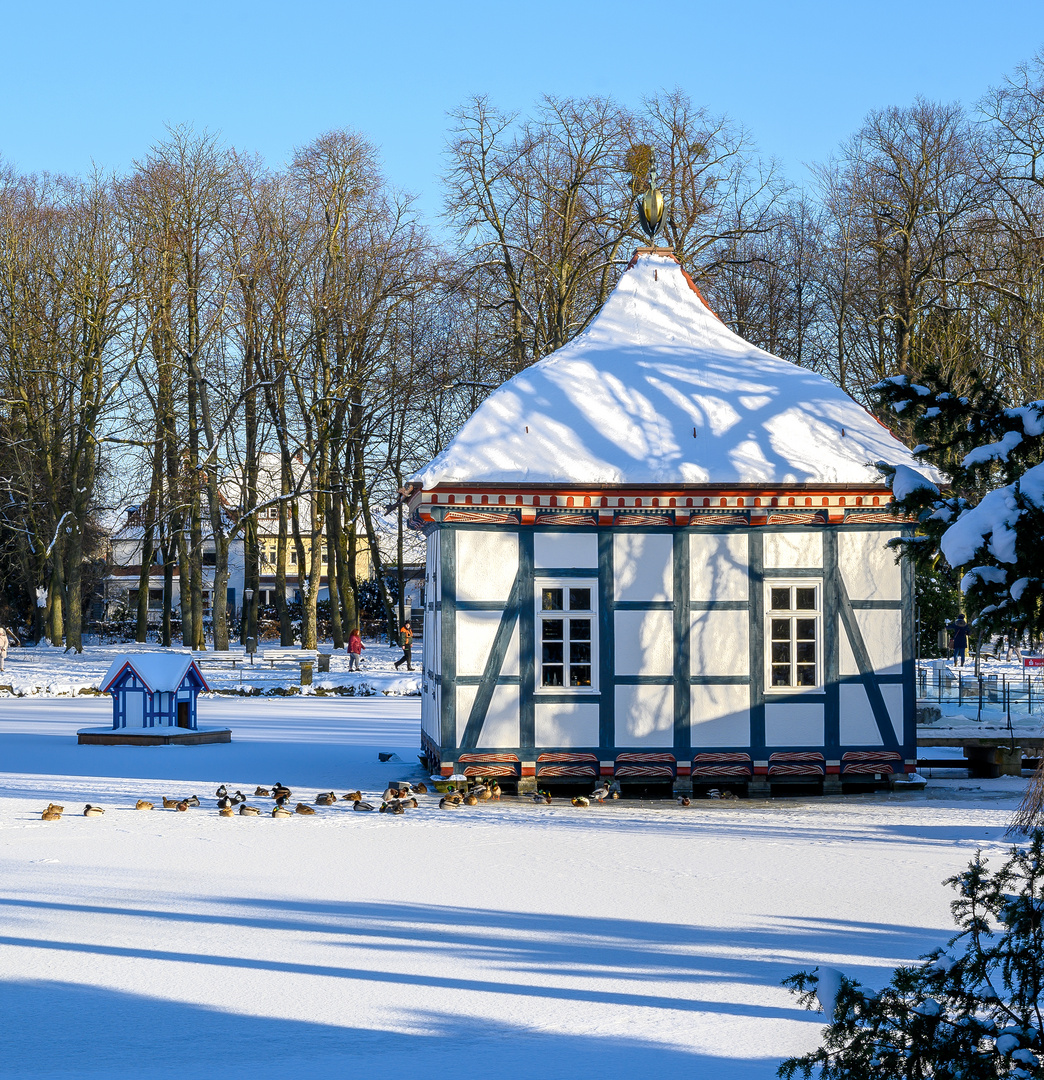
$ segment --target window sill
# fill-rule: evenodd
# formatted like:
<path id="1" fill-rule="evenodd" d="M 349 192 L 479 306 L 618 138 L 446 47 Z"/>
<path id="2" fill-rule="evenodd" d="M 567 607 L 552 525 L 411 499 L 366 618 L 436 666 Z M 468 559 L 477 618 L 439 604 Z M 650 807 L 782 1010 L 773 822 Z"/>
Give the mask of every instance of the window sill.
<path id="1" fill-rule="evenodd" d="M 786 687 L 770 687 L 766 686 L 763 692 L 766 697 L 812 694 L 817 694 L 824 695 L 827 688 L 823 686 L 807 687 L 790 686 Z"/>
<path id="2" fill-rule="evenodd" d="M 581 688 L 571 687 L 539 687 L 534 689 L 533 693 L 536 698 L 542 695 L 556 695 L 567 694 L 579 696 L 585 696 L 596 695 L 600 692 L 597 687 L 585 687 Z"/>

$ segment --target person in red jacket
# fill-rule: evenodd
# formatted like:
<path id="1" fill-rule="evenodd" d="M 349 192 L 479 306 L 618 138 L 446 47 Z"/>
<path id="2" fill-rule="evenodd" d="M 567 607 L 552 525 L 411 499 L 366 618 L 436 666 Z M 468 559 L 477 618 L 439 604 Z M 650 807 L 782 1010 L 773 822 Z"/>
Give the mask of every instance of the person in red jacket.
<path id="1" fill-rule="evenodd" d="M 349 671 L 360 671 L 360 660 L 361 652 L 365 647 L 362 643 L 358 628 L 353 628 L 350 632 L 347 644 L 347 650 L 349 662 Z"/>

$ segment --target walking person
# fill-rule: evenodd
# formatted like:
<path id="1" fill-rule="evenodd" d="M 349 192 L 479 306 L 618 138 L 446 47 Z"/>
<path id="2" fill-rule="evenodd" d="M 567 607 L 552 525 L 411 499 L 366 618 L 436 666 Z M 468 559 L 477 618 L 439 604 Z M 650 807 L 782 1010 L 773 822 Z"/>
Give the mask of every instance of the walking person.
<path id="1" fill-rule="evenodd" d="M 394 666 L 397 670 L 402 663 L 406 663 L 408 671 L 412 671 L 411 657 L 413 633 L 410 625 L 407 621 L 400 629 L 400 643 L 403 649 L 403 654 L 401 658 L 395 662 Z"/>
<path id="2" fill-rule="evenodd" d="M 962 667 L 965 659 L 968 642 L 968 630 L 965 616 L 961 613 L 953 624 L 947 624 L 947 629 L 952 637 L 953 662 L 957 667 Z"/>
<path id="3" fill-rule="evenodd" d="M 350 632 L 347 644 L 347 650 L 349 662 L 349 672 L 361 670 L 360 665 L 361 653 L 364 648 L 358 628 L 353 628 Z"/>

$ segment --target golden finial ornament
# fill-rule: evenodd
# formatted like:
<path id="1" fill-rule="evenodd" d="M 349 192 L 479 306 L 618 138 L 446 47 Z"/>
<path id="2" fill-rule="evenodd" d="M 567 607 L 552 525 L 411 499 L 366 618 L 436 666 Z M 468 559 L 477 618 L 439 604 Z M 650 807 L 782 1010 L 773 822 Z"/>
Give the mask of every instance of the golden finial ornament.
<path id="1" fill-rule="evenodd" d="M 640 223 L 643 230 L 648 236 L 650 241 L 654 241 L 662 230 L 664 211 L 664 196 L 657 186 L 657 175 L 655 161 L 650 166 L 648 185 L 648 189 L 638 200 L 638 211 Z"/>

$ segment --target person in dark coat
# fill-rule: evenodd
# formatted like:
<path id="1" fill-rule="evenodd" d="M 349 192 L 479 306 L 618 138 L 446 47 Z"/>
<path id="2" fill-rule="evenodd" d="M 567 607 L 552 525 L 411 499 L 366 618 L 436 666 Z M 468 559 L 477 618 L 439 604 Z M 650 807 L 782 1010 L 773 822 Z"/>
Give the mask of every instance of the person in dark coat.
<path id="1" fill-rule="evenodd" d="M 402 663 L 406 663 L 408 671 L 413 671 L 411 660 L 413 632 L 409 623 L 405 623 L 400 629 L 400 643 L 403 649 L 403 654 L 401 658 L 395 662 L 394 666 L 397 670 Z"/>
<path id="2" fill-rule="evenodd" d="M 961 613 L 953 623 L 947 625 L 947 629 L 952 636 L 953 663 L 958 666 L 963 666 L 966 654 L 968 642 L 968 630 L 965 618 Z"/>

